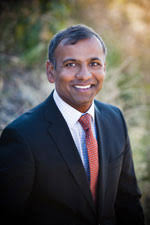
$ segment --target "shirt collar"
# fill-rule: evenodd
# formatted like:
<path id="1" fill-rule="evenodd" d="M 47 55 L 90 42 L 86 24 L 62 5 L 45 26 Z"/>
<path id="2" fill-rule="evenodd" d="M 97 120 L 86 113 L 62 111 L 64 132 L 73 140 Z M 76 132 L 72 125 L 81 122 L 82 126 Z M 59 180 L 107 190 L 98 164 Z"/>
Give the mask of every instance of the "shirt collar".
<path id="1" fill-rule="evenodd" d="M 79 119 L 83 114 L 84 113 L 82 113 L 71 106 L 64 101 L 58 94 L 56 90 L 54 90 L 53 97 L 56 104 L 63 116 L 69 126 L 72 127 L 77 123 Z M 87 112 L 86 113 L 90 114 L 94 122 L 94 101 L 91 106 Z"/>

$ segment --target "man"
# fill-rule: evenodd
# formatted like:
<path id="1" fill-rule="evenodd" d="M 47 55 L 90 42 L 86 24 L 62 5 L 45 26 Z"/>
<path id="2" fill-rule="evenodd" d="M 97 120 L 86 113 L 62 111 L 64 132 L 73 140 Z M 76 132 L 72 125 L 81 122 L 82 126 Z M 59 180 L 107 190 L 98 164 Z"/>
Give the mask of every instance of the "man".
<path id="1" fill-rule="evenodd" d="M 56 34 L 50 42 L 49 51 L 49 59 L 47 63 L 47 76 L 50 83 L 55 83 L 55 89 L 45 101 L 33 109 L 27 112 L 6 127 L 1 135 L 0 144 L 0 206 L 1 218 L 5 219 L 3 223 L 4 224 L 10 221 L 20 225 L 26 224 L 47 225 L 122 225 L 144 225 L 143 211 L 140 202 L 141 195 L 137 185 L 127 130 L 123 115 L 117 107 L 100 102 L 94 99 L 97 93 L 101 90 L 105 75 L 105 66 L 106 48 L 102 39 L 92 29 L 82 25 L 75 25 L 64 30 Z"/>

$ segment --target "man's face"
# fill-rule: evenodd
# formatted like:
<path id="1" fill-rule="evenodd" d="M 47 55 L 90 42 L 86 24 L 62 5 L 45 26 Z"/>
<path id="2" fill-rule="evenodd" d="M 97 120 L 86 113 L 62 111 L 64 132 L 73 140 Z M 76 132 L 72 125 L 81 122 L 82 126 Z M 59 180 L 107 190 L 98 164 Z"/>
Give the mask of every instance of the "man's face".
<path id="1" fill-rule="evenodd" d="M 49 62 L 47 62 L 47 71 L 48 79 L 50 83 L 55 83 L 55 87 L 60 97 L 67 103 L 76 109 L 81 112 L 86 112 L 91 105 L 93 100 L 96 95 L 101 89 L 103 84 L 105 73 L 105 58 L 100 41 L 95 37 L 78 41 L 75 45 L 69 44 L 65 44 L 65 40 L 61 41 L 61 42 L 55 50 L 56 68 Z"/>

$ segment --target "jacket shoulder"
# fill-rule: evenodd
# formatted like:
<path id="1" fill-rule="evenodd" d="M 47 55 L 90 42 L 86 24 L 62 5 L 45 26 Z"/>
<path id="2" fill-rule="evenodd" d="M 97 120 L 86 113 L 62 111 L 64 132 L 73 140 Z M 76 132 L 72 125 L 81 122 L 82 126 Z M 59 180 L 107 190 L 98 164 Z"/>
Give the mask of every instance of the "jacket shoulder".
<path id="1" fill-rule="evenodd" d="M 114 105 L 98 101 L 99 100 L 95 100 L 94 102 L 97 110 L 101 111 L 102 113 L 106 112 L 104 113 L 118 113 L 121 114 L 119 113 L 123 114 L 122 113 L 119 107 L 118 107 Z"/>
<path id="2" fill-rule="evenodd" d="M 37 129 L 44 120 L 44 112 L 47 107 L 49 100 L 50 99 L 47 99 L 38 105 L 30 109 L 19 116 L 11 122 L 5 127 L 3 131 L 8 130 L 13 130 L 20 131 L 20 133 L 23 133 L 27 131 L 30 133 L 31 129 L 33 131 Z"/>
<path id="3" fill-rule="evenodd" d="M 121 131 L 122 127 L 125 132 L 125 136 L 127 136 L 128 135 L 127 126 L 122 110 L 118 107 L 111 104 L 101 102 L 97 100 L 95 100 L 95 108 L 98 113 L 98 114 L 103 120 L 104 121 L 109 124 L 111 124 L 111 126 L 118 127 L 119 130 L 119 127 Z"/>

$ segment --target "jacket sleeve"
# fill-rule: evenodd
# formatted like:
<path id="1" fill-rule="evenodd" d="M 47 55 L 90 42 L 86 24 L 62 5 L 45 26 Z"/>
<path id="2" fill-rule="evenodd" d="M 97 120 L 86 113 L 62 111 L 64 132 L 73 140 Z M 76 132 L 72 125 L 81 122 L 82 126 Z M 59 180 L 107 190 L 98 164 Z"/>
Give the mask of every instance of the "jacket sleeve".
<path id="1" fill-rule="evenodd" d="M 127 130 L 125 122 L 123 118 L 122 114 L 121 114 L 124 124 L 126 131 L 126 142 L 124 151 L 125 151 L 123 163 L 119 182 L 118 190 L 115 207 L 116 218 L 117 220 L 117 225 L 144 225 L 144 215 L 142 207 L 140 202 L 141 194 L 140 190 L 139 190 L 135 173 L 134 166 L 129 138 L 127 132 Z"/>
<path id="2" fill-rule="evenodd" d="M 0 215 L 0 219 L 4 218 L 3 224 L 10 224 L 9 221 L 19 224 L 19 220 L 23 215 L 31 192 L 34 178 L 34 162 L 33 157 L 29 148 L 25 142 L 22 136 L 13 128 L 7 127 L 3 132 L 0 139 Z"/>

